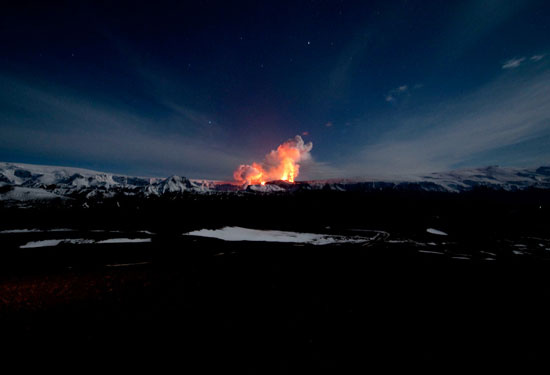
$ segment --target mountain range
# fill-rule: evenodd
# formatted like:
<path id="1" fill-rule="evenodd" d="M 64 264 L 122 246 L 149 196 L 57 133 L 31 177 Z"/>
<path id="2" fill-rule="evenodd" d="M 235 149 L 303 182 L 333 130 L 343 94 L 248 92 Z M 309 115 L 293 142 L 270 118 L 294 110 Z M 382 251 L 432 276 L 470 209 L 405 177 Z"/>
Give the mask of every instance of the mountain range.
<path id="1" fill-rule="evenodd" d="M 525 190 L 531 188 L 550 189 L 550 167 L 526 168 L 506 168 L 493 166 L 390 178 L 379 177 L 375 178 L 338 179 L 306 181 L 291 183 L 284 181 L 272 181 L 262 185 L 239 185 L 235 183 L 209 180 L 188 179 L 182 176 L 172 176 L 165 178 L 155 178 L 128 176 L 76 168 L 0 162 L 0 200 L 9 201 L 28 201 L 58 199 L 91 199 L 110 198 L 120 194 L 131 196 L 154 197 L 183 194 L 282 194 L 308 190 L 325 190 L 363 192 L 387 190 L 412 191 L 427 191 L 460 193 L 480 188 L 509 191 Z"/>

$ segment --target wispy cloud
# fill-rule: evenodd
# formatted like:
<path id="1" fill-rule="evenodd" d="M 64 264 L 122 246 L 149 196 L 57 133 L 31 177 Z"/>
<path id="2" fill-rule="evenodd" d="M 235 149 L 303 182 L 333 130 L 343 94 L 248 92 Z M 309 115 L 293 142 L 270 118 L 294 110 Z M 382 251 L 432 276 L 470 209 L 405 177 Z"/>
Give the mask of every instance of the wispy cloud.
<path id="1" fill-rule="evenodd" d="M 387 95 L 385 96 L 385 100 L 388 102 L 393 102 L 397 99 L 396 98 L 406 93 L 409 89 L 408 85 L 402 85 L 389 91 Z"/>
<path id="2" fill-rule="evenodd" d="M 246 156 L 222 139 L 212 139 L 202 132 L 185 132 L 179 124 L 202 127 L 209 116 L 183 107 L 174 107 L 167 121 L 171 121 L 171 126 L 163 126 L 155 120 L 126 109 L 108 106 L 103 103 L 79 96 L 67 89 L 53 86 L 44 89 L 10 78 L 0 77 L 0 82 L 5 89 L 0 94 L 0 98 L 8 110 L 0 114 L 0 150 L 63 160 L 102 165 L 120 165 L 130 173 L 151 173 L 158 175 L 177 173 L 191 177 L 214 178 L 229 176 L 234 167 Z"/>
<path id="3" fill-rule="evenodd" d="M 401 118 L 393 118 L 401 124 L 364 147 L 355 157 L 344 162 L 340 172 L 349 176 L 377 174 L 397 174 L 423 172 L 448 169 L 480 161 L 478 156 L 490 154 L 508 147 L 535 142 L 542 137 L 550 136 L 550 96 L 546 94 L 550 88 L 550 72 L 532 74 L 528 77 L 503 76 L 475 92 L 467 96 L 435 104 L 414 113 L 403 114 Z M 541 164 L 550 162 L 550 149 L 546 153 L 536 149 L 525 157 L 522 163 Z M 512 153 L 500 159 L 502 163 L 513 165 L 519 162 Z M 382 118 L 380 122 L 388 122 Z"/>
<path id="4" fill-rule="evenodd" d="M 343 49 L 334 68 L 330 73 L 328 79 L 330 92 L 334 92 L 336 90 L 346 89 L 353 77 L 352 73 L 357 65 L 361 61 L 361 57 L 366 51 L 368 49 L 369 41 L 368 33 L 367 32 L 359 35 Z"/>
<path id="5" fill-rule="evenodd" d="M 502 65 L 502 69 L 511 69 L 519 67 L 526 59 L 525 57 L 520 57 L 522 58 L 513 58 L 509 60 L 508 60 Z"/>
<path id="6" fill-rule="evenodd" d="M 534 54 L 536 55 L 532 55 L 530 58 L 524 57 L 515 57 L 504 62 L 503 66 L 502 64 L 502 69 L 511 69 L 518 68 L 520 65 L 525 64 L 531 62 L 538 62 L 542 60 L 545 56 L 544 54 Z"/>
<path id="7" fill-rule="evenodd" d="M 413 92 L 420 89 L 424 87 L 424 84 L 418 83 L 411 86 L 406 84 L 401 85 L 388 91 L 384 97 L 386 102 L 391 103 L 395 103 L 402 99 L 409 97 L 413 94 Z"/>

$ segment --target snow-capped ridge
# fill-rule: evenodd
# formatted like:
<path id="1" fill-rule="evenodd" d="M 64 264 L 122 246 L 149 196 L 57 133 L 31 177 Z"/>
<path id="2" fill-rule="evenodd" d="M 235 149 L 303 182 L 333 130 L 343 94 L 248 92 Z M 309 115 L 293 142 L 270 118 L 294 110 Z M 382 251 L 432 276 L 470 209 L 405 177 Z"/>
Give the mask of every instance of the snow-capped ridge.
<path id="1" fill-rule="evenodd" d="M 529 188 L 550 189 L 550 167 L 546 166 L 535 168 L 504 168 L 496 166 L 456 170 L 398 178 L 385 178 L 341 179 L 302 181 L 292 183 L 285 181 L 270 181 L 263 185 L 238 185 L 216 181 L 192 179 L 176 175 L 165 178 L 154 178 L 127 176 L 76 168 L 45 166 L 10 163 L 0 163 L 0 200 L 15 201 L 51 200 L 56 198 L 65 199 L 93 199 L 112 198 L 118 194 L 147 197 L 174 196 L 185 194 L 283 194 L 315 190 L 341 192 L 410 191 L 459 193 L 481 188 L 494 190 L 513 191 L 525 190 Z"/>

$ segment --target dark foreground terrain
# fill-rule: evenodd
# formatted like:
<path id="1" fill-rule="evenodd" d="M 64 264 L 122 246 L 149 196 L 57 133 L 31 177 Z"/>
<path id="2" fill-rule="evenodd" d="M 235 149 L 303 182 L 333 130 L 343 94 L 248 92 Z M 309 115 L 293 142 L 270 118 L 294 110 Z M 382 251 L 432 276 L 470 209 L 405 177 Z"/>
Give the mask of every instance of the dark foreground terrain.
<path id="1" fill-rule="evenodd" d="M 32 359 L 35 353 L 51 353 L 51 362 L 61 364 L 78 357 L 86 366 L 112 359 L 129 367 L 163 369 L 175 365 L 179 371 L 258 373 L 348 373 L 383 366 L 384 370 L 429 368 L 441 371 L 459 368 L 488 368 L 545 364 L 550 352 L 550 263 L 549 194 L 543 191 L 500 193 L 482 191 L 466 195 L 401 194 L 365 195 L 327 193 L 303 196 L 218 198 L 189 197 L 151 202 L 109 202 L 87 209 L 71 207 L 2 208 L 1 230 L 32 229 L 36 232 L 0 232 L 0 306 L 3 354 L 7 358 L 14 352 Z M 232 242 L 181 235 L 189 230 L 226 225 L 350 235 L 376 229 L 380 234 L 361 244 L 308 245 L 255 242 Z M 27 243 L 52 239 L 83 239 L 94 239 L 95 243 L 62 243 L 54 247 L 20 248 Z M 151 243 L 97 243 L 112 238 L 151 238 Z M 448 236 L 427 233 L 427 227 L 445 231 Z"/>

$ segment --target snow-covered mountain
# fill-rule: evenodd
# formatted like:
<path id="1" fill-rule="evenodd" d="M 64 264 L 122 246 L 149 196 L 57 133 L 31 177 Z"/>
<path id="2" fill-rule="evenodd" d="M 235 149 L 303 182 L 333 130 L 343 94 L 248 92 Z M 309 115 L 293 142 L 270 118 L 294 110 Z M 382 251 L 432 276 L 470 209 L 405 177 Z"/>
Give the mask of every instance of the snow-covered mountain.
<path id="1" fill-rule="evenodd" d="M 347 180 L 313 181 L 307 183 L 314 188 L 322 187 L 326 189 L 346 191 L 406 190 L 452 192 L 459 193 L 482 187 L 496 190 L 515 191 L 529 188 L 550 189 L 550 167 L 528 168 L 506 168 L 495 166 L 454 170 L 446 172 L 439 172 L 423 175 L 414 175 L 398 178 L 370 178 Z"/>
<path id="2" fill-rule="evenodd" d="M 273 181 L 262 185 L 242 186 L 210 180 L 191 180 L 181 176 L 173 176 L 166 178 L 151 178 L 126 176 L 75 168 L 9 163 L 0 163 L 0 200 L 26 201 L 58 199 L 97 199 L 114 197 L 118 194 L 148 197 L 184 194 L 230 194 L 234 193 L 251 194 L 268 194 L 312 190 L 355 191 L 378 191 L 383 190 L 418 191 L 462 192 L 481 187 L 498 190 L 514 191 L 530 188 L 550 189 L 550 167 L 542 167 L 529 169 L 490 167 L 460 170 L 399 178 L 376 178 L 329 180 L 321 180 L 290 183 L 283 181 Z"/>
<path id="3" fill-rule="evenodd" d="M 212 191 L 213 182 L 207 181 L 192 181 L 182 176 L 172 176 L 168 178 L 151 178 L 127 176 L 76 168 L 7 163 L 0 163 L 0 199 L 6 200 L 31 200 L 35 198 L 39 200 L 57 198 L 65 199 L 70 198 L 109 198 L 117 194 L 132 195 L 159 196 L 171 193 L 177 194 L 187 192 L 205 193 Z"/>

